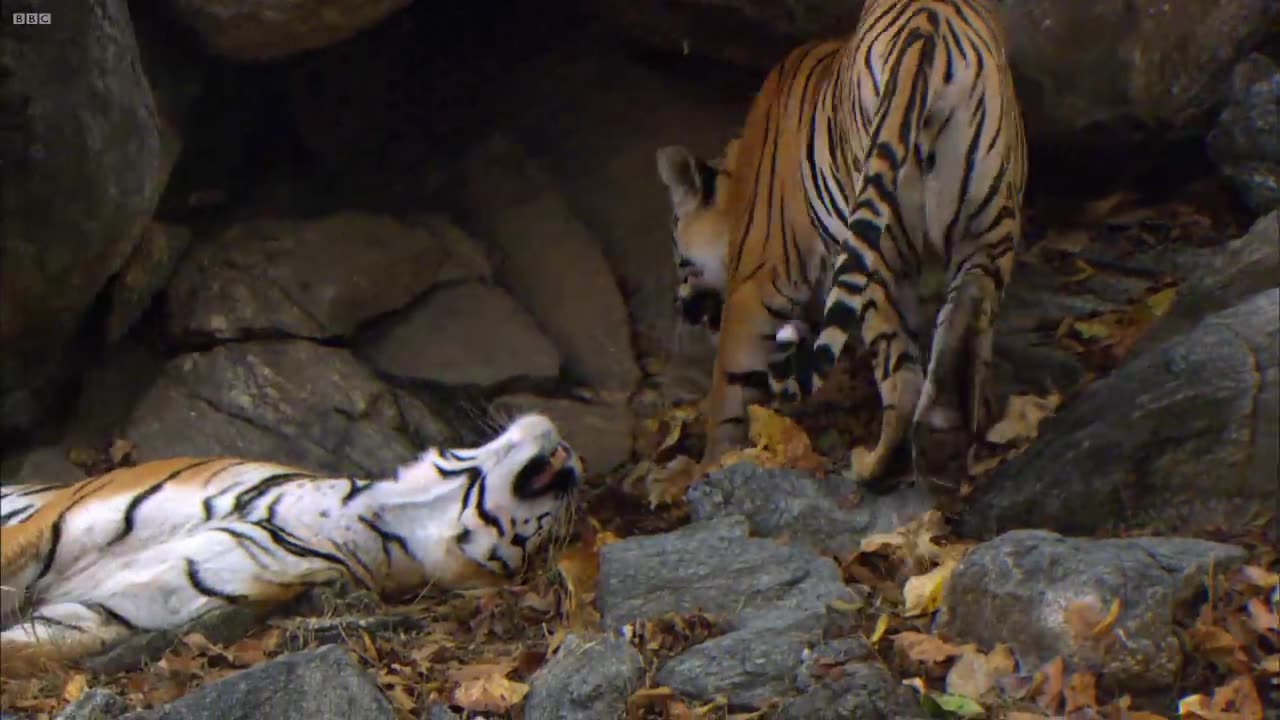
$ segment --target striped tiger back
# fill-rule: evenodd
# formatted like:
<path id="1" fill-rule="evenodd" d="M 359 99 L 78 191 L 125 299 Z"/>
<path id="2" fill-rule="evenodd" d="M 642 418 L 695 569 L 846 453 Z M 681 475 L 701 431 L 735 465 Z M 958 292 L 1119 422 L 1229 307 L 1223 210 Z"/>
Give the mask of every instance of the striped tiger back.
<path id="1" fill-rule="evenodd" d="M 942 473 L 957 469 L 969 441 L 987 422 L 984 399 L 992 352 L 992 323 L 1019 244 L 1022 194 L 1026 176 L 1025 138 L 1000 29 L 987 0 L 868 0 L 853 36 L 839 42 L 811 43 L 792 52 L 769 75 L 750 109 L 735 156 L 725 200 L 706 193 L 700 161 L 680 147 L 660 150 L 658 167 L 675 207 L 677 250 L 699 244 L 721 248 L 723 319 L 707 409 L 709 439 L 704 463 L 745 441 L 745 406 L 775 396 L 808 395 L 827 378 L 851 334 L 869 351 L 884 412 L 880 438 L 873 449 L 856 448 L 851 455 L 854 474 L 867 481 L 883 476 L 891 456 L 912 428 L 917 470 Z M 945 280 L 945 295 L 935 319 L 927 363 L 920 342 L 930 339 L 921 309 L 920 281 L 935 266 Z M 800 344 L 812 323 L 818 326 L 812 349 Z M 724 228 L 712 241 L 703 228 Z"/>

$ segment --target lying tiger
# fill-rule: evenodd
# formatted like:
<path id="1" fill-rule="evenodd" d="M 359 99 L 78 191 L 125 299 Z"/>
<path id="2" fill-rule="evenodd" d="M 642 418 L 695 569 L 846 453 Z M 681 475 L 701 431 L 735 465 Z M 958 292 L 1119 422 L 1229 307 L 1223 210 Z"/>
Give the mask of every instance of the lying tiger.
<path id="1" fill-rule="evenodd" d="M 135 632 L 176 628 L 211 610 L 241 603 L 262 611 L 279 606 L 313 586 L 342 578 L 388 598 L 418 591 L 430 584 L 453 588 L 500 584 L 517 576 L 533 553 L 566 530 L 584 466 L 550 420 L 540 415 L 524 415 L 489 443 L 470 449 L 430 449 L 386 479 L 328 478 L 279 464 L 230 458 L 160 460 L 117 470 L 67 486 L 7 486 L 0 489 L 0 617 L 7 626 L 0 634 L 0 674 L 11 677 L 32 674 L 50 660 L 72 660 L 97 652 Z"/>
<path id="2" fill-rule="evenodd" d="M 677 145 L 657 151 L 658 172 L 670 194 L 682 321 L 706 324 L 719 339 L 706 411 L 708 438 L 704 466 L 746 441 L 746 405 L 812 393 L 832 370 L 851 334 L 870 352 L 883 411 L 880 437 L 874 449 L 855 448 L 851 460 L 853 474 L 866 483 L 880 478 L 910 429 L 916 470 L 938 475 L 962 467 L 971 440 L 989 421 L 986 393 L 993 349 L 993 322 L 1020 243 L 1026 141 L 1001 30 L 989 0 L 867 0 L 855 32 L 847 39 L 810 43 L 794 50 L 768 74 L 747 115 L 741 136 L 730 142 L 721 160 L 710 164 Z M 931 274 L 945 278 L 945 292 L 935 319 L 926 369 L 920 341 L 930 339 L 922 308 L 921 281 Z M 797 345 L 813 321 L 818 333 L 811 349 Z"/>

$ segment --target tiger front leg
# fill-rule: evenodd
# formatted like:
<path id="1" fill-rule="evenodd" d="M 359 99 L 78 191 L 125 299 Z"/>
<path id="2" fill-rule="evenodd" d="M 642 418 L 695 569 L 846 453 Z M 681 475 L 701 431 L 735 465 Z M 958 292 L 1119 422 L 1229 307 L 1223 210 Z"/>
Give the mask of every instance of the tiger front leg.
<path id="1" fill-rule="evenodd" d="M 748 439 L 747 406 L 768 403 L 771 394 L 770 357 L 774 350 L 776 334 L 781 323 L 765 310 L 760 294 L 752 283 L 738 287 L 727 302 L 717 351 L 710 392 L 706 401 L 707 443 L 702 462 L 703 468 L 714 463 L 727 452 L 744 447 Z"/>

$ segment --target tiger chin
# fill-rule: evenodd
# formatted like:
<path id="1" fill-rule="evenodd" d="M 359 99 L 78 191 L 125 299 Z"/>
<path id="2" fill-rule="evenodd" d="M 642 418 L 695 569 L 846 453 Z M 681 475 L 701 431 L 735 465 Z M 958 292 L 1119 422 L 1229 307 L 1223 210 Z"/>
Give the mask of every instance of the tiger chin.
<path id="1" fill-rule="evenodd" d="M 475 448 L 431 448 L 387 478 L 368 479 L 324 476 L 286 465 L 235 458 L 179 458 L 151 461 L 64 486 L 4 486 L 0 495 L 0 677 L 23 677 L 100 652 L 135 633 L 178 628 L 212 610 L 237 604 L 265 614 L 319 584 L 343 580 L 387 598 L 402 597 L 430 586 L 458 589 L 500 585 L 517 579 L 535 553 L 567 534 L 584 464 L 548 418 L 533 413 L 519 417 L 492 441 Z"/>

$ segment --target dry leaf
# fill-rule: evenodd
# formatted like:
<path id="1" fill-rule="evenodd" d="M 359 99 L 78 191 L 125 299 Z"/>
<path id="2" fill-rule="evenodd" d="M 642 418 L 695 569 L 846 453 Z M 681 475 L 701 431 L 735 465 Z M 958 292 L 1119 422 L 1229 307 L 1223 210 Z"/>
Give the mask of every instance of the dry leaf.
<path id="1" fill-rule="evenodd" d="M 503 674 L 494 673 L 485 677 L 472 679 L 462 682 L 453 692 L 452 703 L 472 712 L 490 712 L 505 713 L 513 706 L 523 700 L 529 689 L 528 685 L 507 679 Z"/>
<path id="2" fill-rule="evenodd" d="M 1233 636 L 1222 628 L 1208 624 L 1202 620 L 1188 630 L 1188 636 L 1196 653 L 1208 659 L 1219 667 L 1229 671 L 1246 671 L 1249 665 L 1248 657 Z"/>
<path id="3" fill-rule="evenodd" d="M 939 608 L 947 582 L 958 563 L 949 559 L 930 572 L 912 577 L 906 581 L 903 590 L 905 605 L 902 617 L 913 617 L 934 612 Z"/>
<path id="4" fill-rule="evenodd" d="M 1097 699 L 1096 676 L 1087 672 L 1076 672 L 1070 676 L 1063 690 L 1065 705 L 1065 712 L 1069 714 L 1079 710 L 1097 708 Z"/>
<path id="5" fill-rule="evenodd" d="M 986 435 L 987 441 L 998 444 L 1016 444 L 1028 442 L 1036 437 L 1041 421 L 1052 413 L 1061 404 L 1062 396 L 1055 392 L 1045 396 L 1039 396 L 1027 394 L 1010 396 L 1003 418 L 991 426 Z"/>
<path id="6" fill-rule="evenodd" d="M 63 700 L 68 703 L 74 703 L 88 688 L 88 683 L 87 676 L 82 673 L 74 673 L 67 681 L 62 694 Z"/>
<path id="7" fill-rule="evenodd" d="M 1037 674 L 1039 689 L 1036 695 L 1036 703 L 1043 709 L 1051 713 L 1055 713 L 1064 690 L 1065 684 L 1065 660 L 1059 656 L 1045 664 Z"/>
<path id="8" fill-rule="evenodd" d="M 1280 573 L 1276 573 L 1254 565 L 1244 565 L 1237 570 L 1237 578 L 1245 584 L 1254 588 L 1265 591 L 1269 591 L 1280 585 Z"/>
<path id="9" fill-rule="evenodd" d="M 651 468 L 645 479 L 646 496 L 651 509 L 664 505 L 669 505 L 682 501 L 688 489 L 701 475 L 698 464 L 687 456 L 680 455 L 674 458 L 662 467 Z"/>
<path id="10" fill-rule="evenodd" d="M 886 613 L 880 615 L 877 621 L 873 632 L 868 641 L 874 645 L 883 637 L 889 626 L 890 622 L 890 615 Z"/>
<path id="11" fill-rule="evenodd" d="M 1250 598 L 1246 606 L 1248 620 L 1251 627 L 1261 635 L 1280 633 L 1280 621 L 1274 609 L 1261 598 Z"/>
<path id="12" fill-rule="evenodd" d="M 716 468 L 723 468 L 743 460 L 752 462 L 762 467 L 783 467 L 817 473 L 825 473 L 828 464 L 826 458 L 815 452 L 807 433 L 791 419 L 764 406 L 748 405 L 749 437 L 755 447 L 744 450 L 729 452 L 716 463 Z"/>
<path id="13" fill-rule="evenodd" d="M 913 661 L 928 664 L 939 664 L 949 659 L 960 655 L 973 646 L 958 646 L 952 645 L 932 635 L 911 631 L 904 631 L 892 636 L 895 649 L 906 657 Z"/>

